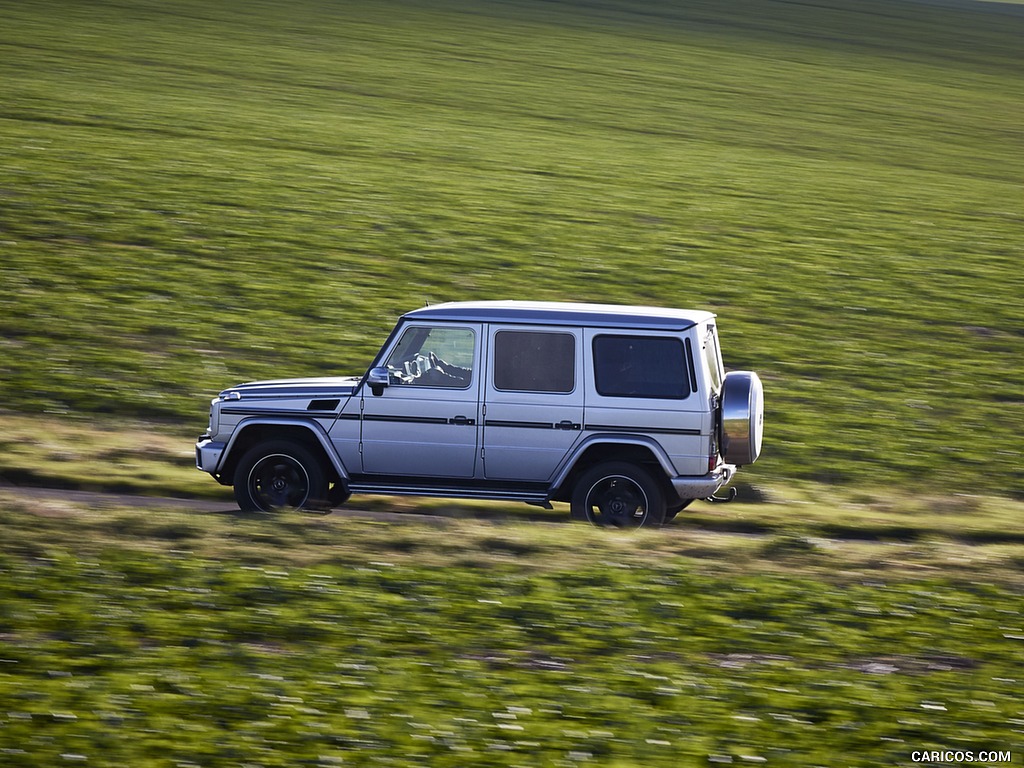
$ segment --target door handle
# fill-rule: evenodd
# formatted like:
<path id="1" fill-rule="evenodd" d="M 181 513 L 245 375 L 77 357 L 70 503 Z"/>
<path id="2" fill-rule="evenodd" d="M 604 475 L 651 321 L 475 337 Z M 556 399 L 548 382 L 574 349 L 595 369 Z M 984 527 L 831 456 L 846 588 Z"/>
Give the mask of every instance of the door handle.
<path id="1" fill-rule="evenodd" d="M 475 420 L 464 416 L 456 416 L 456 417 L 449 419 L 448 423 L 452 425 L 471 426 L 475 424 Z"/>
<path id="2" fill-rule="evenodd" d="M 579 430 L 581 426 L 579 423 L 575 423 L 570 420 L 566 419 L 561 421 L 554 425 L 554 429 L 569 430 Z"/>

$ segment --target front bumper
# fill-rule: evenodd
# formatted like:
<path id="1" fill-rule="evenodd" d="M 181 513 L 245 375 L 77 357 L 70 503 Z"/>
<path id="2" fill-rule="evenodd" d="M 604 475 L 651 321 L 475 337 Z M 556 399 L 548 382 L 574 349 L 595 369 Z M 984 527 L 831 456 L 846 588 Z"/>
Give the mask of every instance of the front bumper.
<path id="1" fill-rule="evenodd" d="M 737 470 L 736 466 L 728 464 L 722 464 L 705 476 L 680 476 L 671 479 L 671 484 L 680 499 L 705 499 L 712 496 L 721 488 L 729 483 L 733 478 Z"/>
<path id="2" fill-rule="evenodd" d="M 227 443 L 215 441 L 205 435 L 200 437 L 195 446 L 196 454 L 196 469 L 215 475 L 222 456 Z"/>

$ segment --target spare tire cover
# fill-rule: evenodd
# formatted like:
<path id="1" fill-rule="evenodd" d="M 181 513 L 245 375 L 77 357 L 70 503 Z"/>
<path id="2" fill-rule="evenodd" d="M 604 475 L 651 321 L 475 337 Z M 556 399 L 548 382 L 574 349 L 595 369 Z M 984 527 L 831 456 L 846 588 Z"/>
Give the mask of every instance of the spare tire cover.
<path id="1" fill-rule="evenodd" d="M 750 371 L 735 371 L 727 374 L 723 384 L 721 398 L 721 454 L 728 464 L 745 465 L 755 462 L 761 451 L 763 428 L 763 389 L 758 374 Z"/>

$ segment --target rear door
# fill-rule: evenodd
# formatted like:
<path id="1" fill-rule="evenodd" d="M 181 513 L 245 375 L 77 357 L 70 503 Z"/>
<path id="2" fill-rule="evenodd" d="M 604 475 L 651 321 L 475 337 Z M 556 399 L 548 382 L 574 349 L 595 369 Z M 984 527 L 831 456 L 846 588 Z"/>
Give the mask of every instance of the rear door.
<path id="1" fill-rule="evenodd" d="M 583 368 L 583 329 L 572 328 L 507 325 L 491 325 L 488 329 L 488 373 L 484 387 L 483 455 L 485 477 L 496 480 L 544 481 L 550 479 L 560 462 L 578 441 L 582 433 L 584 390 L 581 372 Z"/>

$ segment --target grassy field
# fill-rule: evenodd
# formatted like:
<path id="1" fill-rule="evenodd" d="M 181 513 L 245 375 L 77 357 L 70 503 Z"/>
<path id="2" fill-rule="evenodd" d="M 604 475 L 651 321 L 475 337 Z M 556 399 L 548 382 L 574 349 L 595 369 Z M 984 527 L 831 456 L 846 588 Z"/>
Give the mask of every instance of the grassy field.
<path id="1" fill-rule="evenodd" d="M 920 541 L 830 542 L 793 534 L 754 538 L 673 528 L 623 537 L 570 524 L 444 520 L 393 522 L 338 516 L 259 517 L 30 500 L 0 492 L 5 534 L 0 540 L 0 750 L 4 765 L 201 766 L 609 766 L 778 765 L 913 766 L 915 750 L 1008 750 L 1017 766 L 1024 751 L 1020 681 L 1024 552 L 1020 544 L 967 545 L 939 535 Z"/>
<path id="2" fill-rule="evenodd" d="M 0 4 L 0 404 L 0 423 L 44 412 L 105 428 L 131 416 L 161 423 L 163 434 L 183 440 L 203 429 L 207 398 L 236 381 L 287 375 L 361 372 L 398 314 L 428 301 L 464 298 L 575 299 L 709 308 L 719 313 L 727 365 L 761 371 L 769 397 L 765 457 L 750 475 L 763 482 L 809 481 L 858 487 L 1013 495 L 1024 493 L 1019 437 L 1024 421 L 1024 280 L 1021 275 L 1024 90 L 1021 17 L 916 4 L 843 0 L 817 5 L 770 2 L 393 2 L 42 2 Z M 30 455 L 11 477 L 35 470 Z"/>
<path id="3" fill-rule="evenodd" d="M 432 300 L 536 297 L 708 308 L 718 312 L 728 366 L 761 371 L 769 398 L 765 458 L 744 473 L 744 504 L 694 506 L 664 530 L 621 537 L 564 523 L 565 514 L 518 506 L 376 501 L 407 516 L 263 517 L 26 497 L 0 488 L 0 761 L 2 766 L 432 766 L 911 766 L 922 749 L 1024 751 L 1020 666 L 1022 656 L 1024 317 L 1020 256 L 1024 233 L 1024 16 L 986 11 L 991 5 L 886 2 L 427 0 L 0 2 L 0 482 L 225 499 L 226 491 L 191 468 L 191 438 L 204 428 L 208 398 L 237 380 L 362 370 L 399 313 Z"/>

